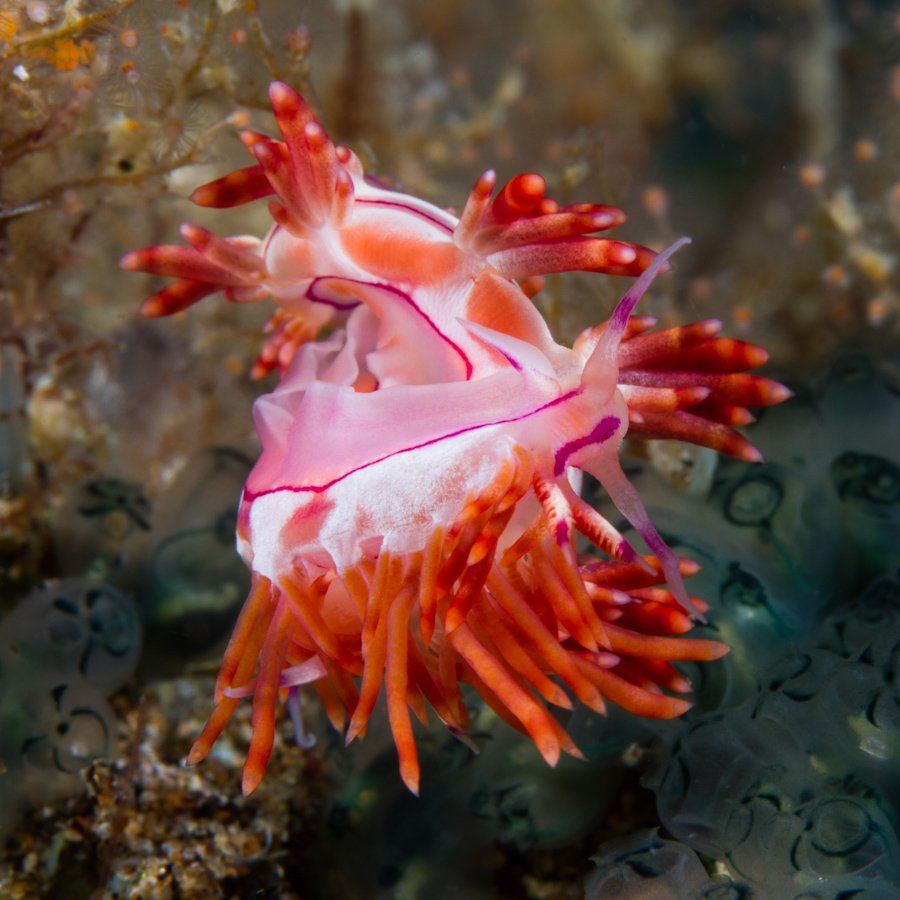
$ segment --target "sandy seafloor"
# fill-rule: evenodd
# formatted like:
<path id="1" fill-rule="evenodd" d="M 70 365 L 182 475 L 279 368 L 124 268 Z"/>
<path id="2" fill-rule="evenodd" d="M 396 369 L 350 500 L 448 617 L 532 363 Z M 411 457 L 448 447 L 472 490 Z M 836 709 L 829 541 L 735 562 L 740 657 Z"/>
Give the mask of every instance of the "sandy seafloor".
<path id="1" fill-rule="evenodd" d="M 898 755 L 900 751 L 900 464 L 898 239 L 900 232 L 900 5 L 872 0 L 697 0 L 511 0 L 504 2 L 149 0 L 6 0 L 0 11 L 0 615 L 0 830 L 8 841 L 0 863 L 0 897 L 564 898 L 900 896 Z M 316 746 L 298 748 L 286 716 L 265 782 L 242 799 L 239 774 L 251 724 L 245 703 L 204 766 L 188 770 L 180 764 L 209 710 L 213 675 L 248 582 L 232 543 L 234 507 L 257 446 L 249 407 L 274 381 L 249 378 L 269 305 L 237 306 L 213 297 L 174 319 L 142 320 L 137 306 L 160 282 L 119 270 L 118 258 L 132 247 L 177 241 L 178 224 L 189 220 L 226 234 L 267 232 L 266 203 L 225 211 L 194 209 L 186 198 L 194 187 L 248 162 L 236 125 L 272 131 L 265 86 L 277 77 L 301 89 L 334 139 L 352 147 L 381 181 L 458 211 L 479 172 L 541 171 L 560 202 L 609 202 L 630 214 L 616 235 L 660 249 L 684 233 L 694 239 L 640 305 L 667 326 L 715 316 L 730 334 L 767 347 L 767 374 L 785 380 L 798 396 L 756 430 L 779 501 L 767 512 L 719 528 L 730 498 L 753 477 L 708 458 L 630 448 L 669 534 L 704 550 L 719 636 L 736 646 L 727 675 L 707 675 L 693 720 L 647 727 L 615 714 L 606 725 L 577 712 L 569 724 L 592 758 L 547 770 L 528 741 L 476 708 L 477 757 L 434 727 L 423 739 L 422 799 L 404 793 L 384 721 L 350 749 L 329 728 L 311 693 L 302 706 Z M 606 317 L 627 281 L 590 274 L 551 276 L 537 302 L 562 342 Z M 45 583 L 80 604 L 97 583 L 113 598 L 98 613 L 83 605 L 44 649 L 22 652 L 21 643 L 46 628 L 47 605 L 32 601 Z M 764 621 L 748 600 L 747 573 L 769 591 Z M 747 725 L 766 697 L 780 726 Z M 803 691 L 782 697 L 784 684 L 806 673 Z"/>

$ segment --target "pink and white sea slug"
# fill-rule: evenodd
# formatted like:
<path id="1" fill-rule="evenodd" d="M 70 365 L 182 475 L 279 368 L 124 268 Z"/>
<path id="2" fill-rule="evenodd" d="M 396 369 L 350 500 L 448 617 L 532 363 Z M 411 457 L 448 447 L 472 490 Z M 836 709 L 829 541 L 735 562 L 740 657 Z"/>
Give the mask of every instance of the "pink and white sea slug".
<path id="1" fill-rule="evenodd" d="M 225 655 L 216 690 L 216 707 L 188 759 L 204 759 L 242 697 L 253 694 L 253 735 L 243 776 L 245 792 L 259 784 L 272 751 L 278 694 L 312 682 L 337 728 L 349 714 L 348 741 L 363 734 L 383 685 L 404 782 L 416 792 L 420 776 L 409 711 L 424 720 L 428 704 L 451 730 L 463 735 L 468 721 L 459 683 L 468 682 L 501 717 L 530 736 L 549 764 L 577 749 L 545 704 L 571 707 L 571 696 L 601 712 L 606 698 L 642 716 L 670 717 L 685 711 L 688 702 L 662 692 L 689 690 L 672 661 L 716 658 L 728 649 L 716 642 L 679 637 L 706 606 L 688 595 L 681 579 L 697 566 L 675 557 L 658 536 L 617 458 L 625 433 L 690 440 L 753 461 L 759 454 L 732 428 L 749 420 L 746 406 L 779 403 L 788 392 L 772 381 L 743 373 L 766 359 L 760 348 L 720 337 L 716 320 L 652 333 L 653 320 L 631 316 L 635 304 L 678 245 L 662 253 L 585 235 L 623 221 L 621 212 L 594 205 L 560 208 L 544 197 L 540 176 L 518 176 L 493 198 L 493 175 L 479 178 L 459 220 L 425 202 L 369 185 L 350 151 L 335 149 L 297 94 L 277 83 L 270 92 L 284 142 L 249 134 L 244 139 L 260 163 L 199 189 L 194 198 L 205 205 L 229 206 L 272 194 L 275 225 L 266 240 L 219 238 L 190 225 L 183 233 L 193 247 L 153 247 L 127 255 L 125 266 L 179 278 L 144 303 L 148 314 L 172 313 L 219 289 L 236 302 L 273 296 L 280 308 L 260 369 L 277 363 L 284 373 L 279 386 L 254 405 L 263 454 L 248 478 L 239 511 L 238 542 L 254 584 Z M 557 344 L 528 297 L 514 280 L 567 268 L 641 275 L 607 323 L 587 331 L 571 349 Z M 574 489 L 581 471 L 592 474 L 655 555 L 643 558 Z M 578 539 L 605 555 L 582 555 Z M 325 325 L 339 327 L 323 340 L 314 340 Z"/>
<path id="2" fill-rule="evenodd" d="M 189 244 L 155 246 L 130 252 L 121 260 L 124 268 L 170 276 L 178 279 L 143 301 L 142 313 L 155 318 L 182 310 L 220 290 L 230 302 L 253 302 L 271 296 L 280 308 L 270 323 L 272 334 L 257 363 L 257 374 L 287 366 L 297 346 L 344 318 L 360 300 L 323 296 L 319 279 L 340 278 L 359 283 L 399 287 L 426 316 L 441 315 L 451 323 L 457 316 L 528 340 L 545 325 L 533 305 L 521 303 L 521 292 L 512 281 L 564 270 L 588 270 L 623 275 L 639 275 L 655 254 L 628 242 L 586 236 L 621 224 L 626 218 L 618 208 L 595 204 L 561 206 L 545 196 L 545 180 L 535 173 L 516 176 L 491 200 L 496 178 L 488 171 L 478 181 L 460 218 L 418 198 L 383 188 L 364 176 L 361 164 L 353 152 L 332 143 L 302 98 L 285 84 L 275 82 L 269 91 L 283 141 L 246 130 L 240 136 L 259 163 L 198 188 L 191 197 L 197 205 L 218 208 L 235 206 L 275 194 L 269 208 L 275 224 L 264 239 L 247 236 L 221 238 L 196 225 L 182 225 L 182 235 Z M 460 332 L 455 323 L 445 329 L 450 340 Z M 481 352 L 467 363 L 477 367 Z M 466 364 L 456 358 L 453 369 Z"/>

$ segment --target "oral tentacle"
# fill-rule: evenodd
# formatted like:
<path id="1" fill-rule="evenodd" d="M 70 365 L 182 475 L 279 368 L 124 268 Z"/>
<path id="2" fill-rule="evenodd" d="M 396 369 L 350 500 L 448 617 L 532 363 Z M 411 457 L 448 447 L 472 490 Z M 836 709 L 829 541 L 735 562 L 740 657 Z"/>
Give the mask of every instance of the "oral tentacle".
<path id="1" fill-rule="evenodd" d="M 659 561 L 667 581 L 679 603 L 701 622 L 706 621 L 689 598 L 681 576 L 679 560 L 659 535 L 651 521 L 637 491 L 628 479 L 621 467 L 617 454 L 606 453 L 602 459 L 595 460 L 588 469 L 600 483 L 617 509 L 642 537 L 649 548 Z"/>

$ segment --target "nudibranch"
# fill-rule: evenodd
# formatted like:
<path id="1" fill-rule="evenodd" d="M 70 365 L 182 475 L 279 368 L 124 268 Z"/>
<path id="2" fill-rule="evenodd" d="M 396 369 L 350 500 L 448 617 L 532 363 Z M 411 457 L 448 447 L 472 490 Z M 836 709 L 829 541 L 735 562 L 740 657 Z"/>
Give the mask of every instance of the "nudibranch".
<path id="1" fill-rule="evenodd" d="M 571 708 L 573 698 L 602 713 L 606 699 L 642 716 L 674 717 L 686 710 L 689 685 L 672 662 L 716 659 L 728 650 L 719 642 L 683 637 L 706 605 L 687 594 L 683 581 L 697 566 L 675 556 L 658 535 L 618 459 L 625 434 L 683 439 L 754 461 L 758 452 L 733 429 L 751 418 L 746 407 L 779 403 L 788 393 L 780 384 L 746 372 L 766 360 L 761 348 L 720 336 L 720 323 L 712 320 L 655 332 L 650 318 L 632 316 L 634 306 L 683 240 L 658 255 L 633 244 L 590 236 L 625 220 L 620 211 L 593 204 L 561 207 L 545 197 L 541 176 L 521 174 L 496 193 L 491 172 L 479 178 L 459 218 L 414 198 L 373 185 L 349 150 L 334 147 L 299 96 L 281 83 L 269 91 L 284 141 L 246 132 L 243 139 L 258 163 L 197 190 L 193 199 L 204 206 L 231 206 L 272 195 L 273 228 L 265 239 L 219 238 L 193 225 L 182 230 L 191 247 L 151 247 L 125 256 L 125 267 L 177 278 L 143 304 L 148 315 L 173 313 L 218 290 L 237 303 L 273 296 L 279 308 L 258 368 L 282 370 L 279 386 L 253 406 L 263 453 L 247 480 L 238 515 L 238 546 L 252 573 L 252 586 L 222 663 L 212 716 L 188 756 L 191 763 L 205 758 L 242 698 L 252 695 L 253 732 L 242 783 L 247 793 L 262 779 L 273 745 L 279 696 L 311 682 L 336 728 L 347 726 L 347 740 L 363 735 L 382 687 L 404 782 L 417 792 L 419 771 L 410 713 L 424 721 L 428 705 L 455 734 L 464 735 L 468 719 L 460 684 L 467 683 L 503 719 L 529 736 L 549 764 L 578 750 L 547 705 Z M 607 322 L 584 333 L 571 349 L 557 343 L 518 280 L 573 269 L 639 276 Z M 652 553 L 643 557 L 577 491 L 582 472 L 594 476 Z"/>

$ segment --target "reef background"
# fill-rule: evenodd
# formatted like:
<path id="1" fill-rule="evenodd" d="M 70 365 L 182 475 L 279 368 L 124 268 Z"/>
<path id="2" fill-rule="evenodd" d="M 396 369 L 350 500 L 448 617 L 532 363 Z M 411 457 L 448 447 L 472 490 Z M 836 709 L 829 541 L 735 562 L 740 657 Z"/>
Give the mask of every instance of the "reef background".
<path id="1" fill-rule="evenodd" d="M 204 767 L 186 771 L 179 764 L 208 711 L 211 675 L 247 583 L 232 542 L 233 506 L 256 447 L 249 406 L 268 385 L 248 378 L 268 306 L 237 307 L 213 297 L 174 319 L 142 320 L 136 310 L 154 282 L 119 270 L 117 260 L 127 249 L 176 239 L 181 221 L 261 235 L 268 228 L 264 203 L 226 213 L 193 208 L 185 199 L 193 187 L 247 162 L 236 128 L 273 129 L 265 89 L 272 78 L 288 80 L 311 100 L 327 130 L 391 186 L 458 208 L 481 170 L 542 172 L 557 200 L 610 202 L 630 213 L 622 237 L 660 248 L 683 233 L 694 239 L 640 308 L 668 325 L 711 316 L 725 320 L 727 333 L 763 344 L 772 354 L 768 373 L 809 388 L 803 415 L 784 414 L 761 441 L 768 455 L 812 459 L 849 425 L 896 462 L 900 437 L 895 374 L 900 351 L 900 304 L 896 262 L 900 217 L 900 4 L 870 0 L 773 2 L 578 0 L 437 3 L 149 0 L 0 3 L 0 615 L 41 616 L 18 611 L 47 582 L 97 581 L 121 595 L 136 674 L 124 685 L 92 680 L 109 734 L 95 747 L 66 746 L 76 763 L 60 782 L 51 763 L 3 743 L 0 831 L 9 835 L 0 875 L 3 896 L 139 896 L 416 897 L 579 897 L 599 844 L 661 823 L 643 759 L 654 735 L 616 719 L 615 728 L 582 722 L 584 742 L 598 729 L 591 766 L 543 770 L 533 750 L 487 717 L 480 725 L 490 750 L 477 759 L 432 733 L 434 757 L 421 802 L 402 795 L 385 734 L 345 751 L 308 705 L 316 748 L 296 747 L 287 724 L 263 786 L 248 800 L 239 796 L 239 770 L 250 722 L 245 709 Z M 569 340 L 607 315 L 626 283 L 619 279 L 569 275 L 549 278 L 539 301 L 559 337 Z M 864 524 L 842 592 L 849 597 L 896 568 L 897 503 L 873 526 Z M 880 386 L 816 406 L 837 363 L 850 351 L 868 362 Z M 11 639 L 0 643 L 0 717 L 5 725 L 26 719 L 21 669 Z M 839 511 L 827 508 L 817 523 L 786 528 L 791 558 L 813 546 L 847 548 Z M 812 616 L 786 617 L 785 646 L 803 641 L 842 607 L 832 596 Z M 484 788 L 512 759 L 534 790 L 512 803 Z M 786 436 L 810 411 L 829 439 L 801 449 Z M 896 783 L 884 785 L 887 828 L 896 830 Z M 50 773 L 23 789 L 17 774 L 25 764 Z M 677 457 L 675 469 L 716 467 L 705 458 Z M 711 471 L 692 486 L 695 496 L 714 483 Z M 750 658 L 743 663 L 748 683 L 759 677 Z M 812 462 L 795 478 L 811 486 Z M 655 729 L 663 745 L 679 732 Z M 94 617 L 91 634 L 110 637 Z"/>

